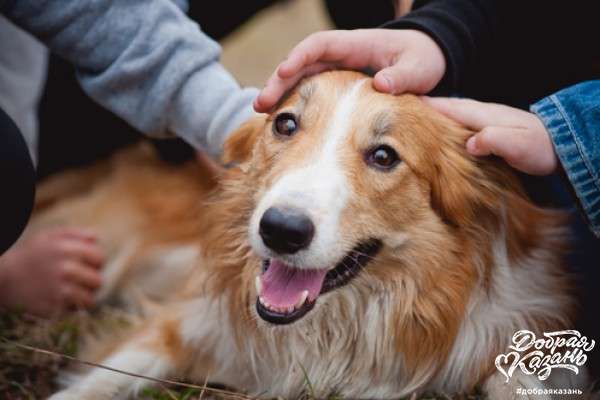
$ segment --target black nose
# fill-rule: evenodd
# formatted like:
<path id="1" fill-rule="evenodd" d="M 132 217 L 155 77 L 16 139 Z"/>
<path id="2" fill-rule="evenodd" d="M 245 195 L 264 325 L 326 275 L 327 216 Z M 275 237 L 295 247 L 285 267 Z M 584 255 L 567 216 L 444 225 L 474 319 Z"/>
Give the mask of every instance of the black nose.
<path id="1" fill-rule="evenodd" d="M 295 210 L 282 210 L 271 206 L 263 215 L 260 221 L 259 228 L 259 232 L 265 245 L 275 252 L 281 254 L 292 254 L 304 248 L 308 247 L 314 235 L 314 226 L 311 220 L 305 215 Z"/>

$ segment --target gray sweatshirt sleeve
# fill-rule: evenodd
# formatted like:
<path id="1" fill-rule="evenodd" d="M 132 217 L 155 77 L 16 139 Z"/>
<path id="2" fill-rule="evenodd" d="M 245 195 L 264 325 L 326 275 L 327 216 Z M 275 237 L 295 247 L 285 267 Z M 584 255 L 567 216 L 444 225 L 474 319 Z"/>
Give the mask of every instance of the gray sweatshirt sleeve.
<path id="1" fill-rule="evenodd" d="M 257 93 L 256 89 L 242 89 L 218 61 L 220 54 L 220 46 L 200 31 L 198 25 L 189 19 L 175 3 L 166 0 L 0 0 L 0 11 L 24 29 L 34 34 L 55 52 L 75 65 L 81 85 L 91 97 L 141 131 L 153 136 L 164 136 L 175 133 L 197 148 L 204 148 L 214 155 L 219 155 L 225 136 L 252 115 L 251 102 Z"/>

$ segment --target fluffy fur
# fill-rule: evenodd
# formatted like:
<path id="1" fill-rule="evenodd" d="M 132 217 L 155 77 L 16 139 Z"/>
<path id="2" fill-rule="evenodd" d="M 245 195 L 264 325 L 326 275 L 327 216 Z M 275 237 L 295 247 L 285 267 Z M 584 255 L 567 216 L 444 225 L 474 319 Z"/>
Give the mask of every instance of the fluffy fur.
<path id="1" fill-rule="evenodd" d="M 350 398 L 393 398 L 432 391 L 460 394 L 481 386 L 492 399 L 513 399 L 517 387 L 550 386 L 552 382 L 521 375 L 506 385 L 494 368 L 495 356 L 505 351 L 515 330 L 525 329 L 540 333 L 567 328 L 572 305 L 561 259 L 564 240 L 562 215 L 538 208 L 528 201 L 512 171 L 498 160 L 472 158 L 463 149 L 470 132 L 431 110 L 414 95 L 396 97 L 374 92 L 369 79 L 355 72 L 329 72 L 304 81 L 267 117 L 260 116 L 247 123 L 226 143 L 225 161 L 236 166 L 218 173 L 205 163 L 166 167 L 146 148 L 132 149 L 93 169 L 57 177 L 40 189 L 40 206 L 29 231 L 56 224 L 83 226 L 96 229 L 109 256 L 101 300 L 136 308 L 144 297 L 162 304 L 123 338 L 86 349 L 102 364 L 141 374 L 222 383 L 257 395 L 295 397 L 305 390 L 304 369 L 318 398 L 334 393 Z M 382 249 L 349 284 L 319 297 L 313 310 L 291 325 L 273 326 L 257 317 L 255 277 L 260 274 L 262 259 L 272 256 L 257 236 L 255 220 L 264 208 L 274 203 L 302 207 L 313 216 L 318 234 L 311 248 L 285 260 L 296 267 L 331 266 L 360 241 L 374 236 L 383 243 Z M 101 370 L 84 371 L 53 399 L 124 398 L 147 382 Z M 403 162 L 386 173 L 366 165 L 365 151 L 382 142 L 396 149 Z M 283 111 L 299 115 L 300 130 L 295 136 L 284 139 L 272 133 L 273 118 Z"/>

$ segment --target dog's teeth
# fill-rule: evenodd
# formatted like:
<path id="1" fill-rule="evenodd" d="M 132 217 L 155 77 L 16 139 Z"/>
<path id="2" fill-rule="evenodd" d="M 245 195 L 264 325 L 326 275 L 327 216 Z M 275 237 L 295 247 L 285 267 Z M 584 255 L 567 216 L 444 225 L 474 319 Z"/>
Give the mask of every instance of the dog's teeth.
<path id="1" fill-rule="evenodd" d="M 294 311 L 295 307 L 292 305 L 293 306 L 289 306 L 287 309 L 287 312 L 290 313 L 292 313 Z"/>
<path id="2" fill-rule="evenodd" d="M 260 295 L 262 291 L 262 284 L 261 280 L 259 276 L 256 276 L 255 280 L 255 284 L 256 292 L 259 296 Z"/>
<path id="3" fill-rule="evenodd" d="M 309 293 L 308 290 L 304 290 L 301 295 L 300 299 L 299 300 L 295 306 L 295 308 L 299 308 L 306 302 Z"/>

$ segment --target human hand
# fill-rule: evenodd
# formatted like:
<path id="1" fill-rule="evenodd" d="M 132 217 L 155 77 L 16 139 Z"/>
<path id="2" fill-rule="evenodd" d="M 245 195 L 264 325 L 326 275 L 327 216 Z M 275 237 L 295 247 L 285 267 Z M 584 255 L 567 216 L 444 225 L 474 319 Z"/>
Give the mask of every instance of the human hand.
<path id="1" fill-rule="evenodd" d="M 394 94 L 409 92 L 420 94 L 428 93 L 441 81 L 446 69 L 446 61 L 440 48 L 427 34 L 414 30 L 372 29 L 363 29 L 350 31 L 338 30 L 320 32 L 310 35 L 296 46 L 285 61 L 280 64 L 254 102 L 254 107 L 257 112 L 267 112 L 279 101 L 283 94 L 305 76 L 336 68 L 361 70 L 368 68 L 377 71 L 373 81 L 374 88 L 382 92 Z"/>
<path id="2" fill-rule="evenodd" d="M 51 316 L 70 308 L 88 308 L 94 305 L 94 294 L 101 285 L 101 278 L 99 270 L 103 262 L 103 254 L 93 234 L 83 230 L 71 228 L 53 228 L 36 234 L 16 244 L 0 258 L 0 305 L 7 308 L 22 307 L 28 312 L 41 316 Z"/>
<path id="3" fill-rule="evenodd" d="M 467 151 L 471 154 L 478 156 L 496 155 L 502 158 L 515 169 L 533 175 L 549 175 L 556 170 L 558 163 L 551 139 L 542 122 L 535 114 L 500 104 L 484 103 L 468 99 L 422 97 L 426 102 L 438 111 L 461 124 L 478 132 L 466 142 Z"/>

